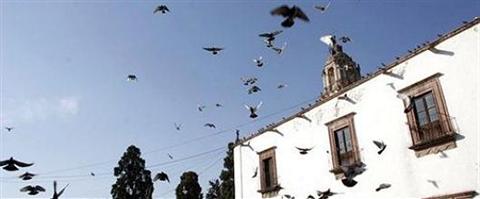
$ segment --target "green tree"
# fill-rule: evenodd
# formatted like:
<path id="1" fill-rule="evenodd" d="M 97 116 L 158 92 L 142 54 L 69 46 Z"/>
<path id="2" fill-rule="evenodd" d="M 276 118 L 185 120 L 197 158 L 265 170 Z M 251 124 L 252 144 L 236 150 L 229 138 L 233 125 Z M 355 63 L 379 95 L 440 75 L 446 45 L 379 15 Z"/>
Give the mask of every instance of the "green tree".
<path id="1" fill-rule="evenodd" d="M 118 166 L 114 168 L 114 175 L 117 179 L 116 183 L 112 185 L 111 195 L 113 199 L 152 199 L 152 194 L 154 189 L 151 177 L 151 172 L 145 169 L 145 160 L 142 159 L 140 149 L 131 144 L 127 149 L 118 163 Z"/>
<path id="2" fill-rule="evenodd" d="M 221 183 L 217 185 L 218 181 L 217 179 L 215 182 L 208 182 L 210 183 L 210 187 L 208 193 L 212 193 L 211 194 L 207 194 L 207 199 L 216 199 L 214 198 L 223 199 L 231 199 L 235 198 L 234 181 L 234 164 L 233 153 L 234 143 L 230 142 L 229 144 L 228 142 L 228 151 L 226 152 L 226 156 L 224 159 L 224 169 L 221 170 L 220 177 Z"/>
<path id="3" fill-rule="evenodd" d="M 220 183 L 218 179 L 214 180 L 216 181 L 209 181 L 210 188 L 208 189 L 208 193 L 206 195 L 206 199 L 219 199 L 220 197 Z"/>
<path id="4" fill-rule="evenodd" d="M 189 172 L 184 172 L 180 178 L 181 180 L 176 189 L 176 198 L 179 199 L 202 199 L 203 197 L 202 193 L 201 192 L 201 188 L 198 182 L 198 176 L 195 172 L 191 171 L 187 171 Z"/>

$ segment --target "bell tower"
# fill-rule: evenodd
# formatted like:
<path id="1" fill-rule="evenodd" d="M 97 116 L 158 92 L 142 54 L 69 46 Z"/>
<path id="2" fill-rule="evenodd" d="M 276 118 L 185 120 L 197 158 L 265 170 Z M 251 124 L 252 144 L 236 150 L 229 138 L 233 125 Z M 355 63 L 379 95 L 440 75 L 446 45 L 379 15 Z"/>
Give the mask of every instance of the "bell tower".
<path id="1" fill-rule="evenodd" d="M 327 96 L 337 92 L 343 88 L 361 79 L 360 68 L 358 64 L 354 62 L 352 58 L 347 54 L 343 51 L 342 46 L 336 43 L 335 36 L 330 37 L 331 44 L 329 49 L 330 53 L 324 66 L 323 74 L 324 96 Z"/>

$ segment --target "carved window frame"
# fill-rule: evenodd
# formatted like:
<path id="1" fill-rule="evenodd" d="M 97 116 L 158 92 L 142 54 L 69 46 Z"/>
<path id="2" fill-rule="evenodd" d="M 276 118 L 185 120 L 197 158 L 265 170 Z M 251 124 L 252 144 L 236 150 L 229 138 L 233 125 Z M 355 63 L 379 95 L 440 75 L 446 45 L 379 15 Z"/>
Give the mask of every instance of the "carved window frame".
<path id="1" fill-rule="evenodd" d="M 260 183 L 260 188 L 261 188 L 258 192 L 262 193 L 262 196 L 265 197 L 273 196 L 277 192 L 280 190 L 280 186 L 278 182 L 277 172 L 276 159 L 275 151 L 276 147 L 272 147 L 258 153 L 259 155 L 259 161 Z M 266 180 L 265 167 L 264 160 L 270 159 L 268 158 L 271 158 L 271 163 L 269 171 L 270 181 L 271 179 L 271 185 L 267 187 L 266 184 Z"/>
<path id="2" fill-rule="evenodd" d="M 444 145 L 449 145 L 453 147 L 447 146 L 443 148 L 451 148 L 455 147 L 455 134 L 451 122 L 451 118 L 449 115 L 439 78 L 443 74 L 437 73 L 398 91 L 400 93 L 414 99 L 431 92 L 433 97 L 433 100 L 435 104 L 438 118 L 439 128 L 441 132 L 436 134 L 441 134 L 443 135 L 430 140 L 420 139 L 420 132 L 421 130 L 418 124 L 418 120 L 416 114 L 416 110 L 415 106 L 409 111 L 406 114 L 408 124 L 413 145 L 409 148 L 417 152 L 417 156 L 427 155 L 433 147 Z M 408 102 L 404 100 L 405 109 L 410 103 L 415 103 L 413 99 L 412 102 Z"/>
<path id="3" fill-rule="evenodd" d="M 343 172 L 341 168 L 340 161 L 340 157 L 338 156 L 338 152 L 336 140 L 335 135 L 336 131 L 344 128 L 348 128 L 349 130 L 353 153 L 353 162 L 349 165 L 343 165 L 346 166 L 353 166 L 361 164 L 360 153 L 354 123 L 354 118 L 355 112 L 353 112 L 329 122 L 325 124 L 328 128 L 329 137 L 330 141 L 330 150 L 332 158 L 332 162 L 333 168 L 329 171 L 335 174 L 339 174 Z"/>

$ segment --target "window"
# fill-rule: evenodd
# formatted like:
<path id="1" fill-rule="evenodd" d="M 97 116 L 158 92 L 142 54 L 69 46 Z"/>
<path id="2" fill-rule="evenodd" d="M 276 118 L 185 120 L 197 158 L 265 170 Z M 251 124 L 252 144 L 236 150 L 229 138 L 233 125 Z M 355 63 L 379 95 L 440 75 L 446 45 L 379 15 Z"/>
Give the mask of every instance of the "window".
<path id="1" fill-rule="evenodd" d="M 438 73 L 398 91 L 398 92 L 410 97 L 410 102 L 404 101 L 405 107 L 412 106 L 406 114 L 413 144 L 410 148 L 418 152 L 438 146 L 445 145 L 454 145 L 455 135 L 451 126 L 451 118 L 449 115 L 438 78 L 442 75 Z M 454 147 L 446 147 L 450 149 Z"/>
<path id="2" fill-rule="evenodd" d="M 336 174 L 342 172 L 341 167 L 353 166 L 360 163 L 360 158 L 357 141 L 355 133 L 353 117 L 356 113 L 351 113 L 337 119 L 326 124 L 328 126 L 329 132 L 331 150 L 333 166 L 334 168 L 330 171 Z"/>
<path id="3" fill-rule="evenodd" d="M 275 154 L 275 147 L 268 149 L 259 153 L 260 163 L 260 170 L 261 190 L 258 191 L 263 194 L 268 193 L 277 192 L 280 188 L 277 181 L 276 163 Z"/>

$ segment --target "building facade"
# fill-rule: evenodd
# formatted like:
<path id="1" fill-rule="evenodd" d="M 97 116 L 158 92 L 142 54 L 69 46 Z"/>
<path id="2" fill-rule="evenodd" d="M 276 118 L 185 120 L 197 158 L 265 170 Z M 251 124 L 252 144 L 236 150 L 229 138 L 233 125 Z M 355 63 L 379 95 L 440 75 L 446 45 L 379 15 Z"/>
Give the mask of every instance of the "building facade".
<path id="1" fill-rule="evenodd" d="M 234 149 L 235 175 L 235 198 L 282 198 L 287 194 L 296 198 L 306 198 L 311 195 L 318 199 L 317 192 L 329 189 L 337 194 L 331 198 L 473 198 L 480 190 L 480 135 L 479 117 L 480 99 L 480 18 L 471 21 L 431 42 L 426 43 L 371 75 L 361 78 L 359 66 L 340 48 L 332 48 L 323 71 L 324 92 L 317 102 L 295 114 L 263 129 L 257 133 L 241 140 Z M 376 190 L 381 184 L 389 184 L 388 188 Z M 387 146 L 382 148 L 381 142 Z"/>

